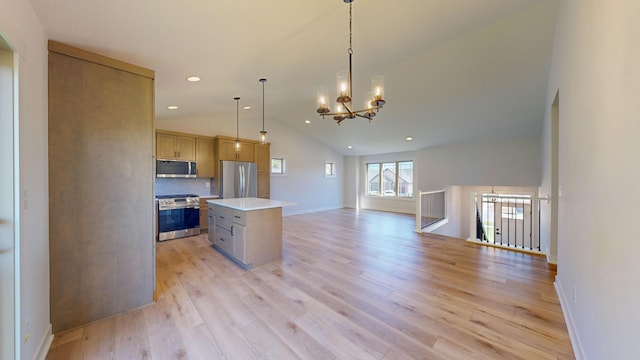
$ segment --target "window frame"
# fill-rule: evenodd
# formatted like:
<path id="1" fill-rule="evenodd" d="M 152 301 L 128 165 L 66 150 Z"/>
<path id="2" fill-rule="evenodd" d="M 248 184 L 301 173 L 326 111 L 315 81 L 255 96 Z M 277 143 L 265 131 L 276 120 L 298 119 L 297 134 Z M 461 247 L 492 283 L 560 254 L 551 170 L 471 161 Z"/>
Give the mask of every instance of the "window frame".
<path id="1" fill-rule="evenodd" d="M 397 161 L 374 161 L 365 163 L 365 196 L 378 198 L 401 199 L 413 199 L 415 198 L 413 190 L 414 180 L 414 160 L 399 160 Z M 399 195 L 400 185 L 399 180 L 400 164 L 402 163 L 411 163 L 411 186 L 412 188 L 409 196 L 405 196 Z M 383 190 L 384 185 L 383 182 L 383 176 L 385 165 L 389 164 L 394 164 L 395 169 L 394 172 L 394 195 L 384 195 L 385 190 Z M 371 194 L 369 175 L 369 169 L 370 165 L 377 165 L 378 169 L 378 189 L 377 194 Z"/>
<path id="2" fill-rule="evenodd" d="M 275 176 L 286 176 L 287 172 L 286 159 L 283 157 L 271 157 L 270 160 L 270 175 Z M 278 159 L 281 163 L 281 172 L 273 172 L 273 161 Z"/>
<path id="3" fill-rule="evenodd" d="M 324 163 L 324 167 L 323 171 L 324 173 L 324 177 L 331 178 L 335 178 L 336 176 L 336 162 L 334 161 L 330 161 L 326 160 Z M 331 165 L 331 173 L 327 173 L 327 165 Z"/>

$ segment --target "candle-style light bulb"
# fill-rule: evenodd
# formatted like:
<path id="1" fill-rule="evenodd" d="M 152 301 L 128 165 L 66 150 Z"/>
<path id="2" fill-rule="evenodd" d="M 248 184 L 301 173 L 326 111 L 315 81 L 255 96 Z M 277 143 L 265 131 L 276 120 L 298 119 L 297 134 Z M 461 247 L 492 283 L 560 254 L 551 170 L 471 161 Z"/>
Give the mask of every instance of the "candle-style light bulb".
<path id="1" fill-rule="evenodd" d="M 322 86 L 317 89 L 317 96 L 318 102 L 317 100 L 318 105 L 317 112 L 322 115 L 327 113 L 331 111 L 330 110 L 327 102 L 328 94 L 328 88 L 324 86 Z"/>

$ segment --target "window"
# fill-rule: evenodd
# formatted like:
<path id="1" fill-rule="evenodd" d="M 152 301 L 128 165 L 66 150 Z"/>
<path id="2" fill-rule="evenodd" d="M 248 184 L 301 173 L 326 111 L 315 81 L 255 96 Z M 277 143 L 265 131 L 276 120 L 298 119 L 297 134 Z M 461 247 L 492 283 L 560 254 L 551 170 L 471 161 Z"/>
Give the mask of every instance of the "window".
<path id="1" fill-rule="evenodd" d="M 271 161 L 271 173 L 274 174 L 285 174 L 285 159 L 283 158 L 272 158 Z"/>
<path id="2" fill-rule="evenodd" d="M 366 166 L 367 178 L 367 195 L 374 196 L 397 197 L 413 197 L 413 161 L 401 161 L 399 162 L 368 163 Z"/>
<path id="3" fill-rule="evenodd" d="M 334 177 L 336 176 L 335 169 L 335 163 L 333 162 L 325 162 L 325 177 Z"/>

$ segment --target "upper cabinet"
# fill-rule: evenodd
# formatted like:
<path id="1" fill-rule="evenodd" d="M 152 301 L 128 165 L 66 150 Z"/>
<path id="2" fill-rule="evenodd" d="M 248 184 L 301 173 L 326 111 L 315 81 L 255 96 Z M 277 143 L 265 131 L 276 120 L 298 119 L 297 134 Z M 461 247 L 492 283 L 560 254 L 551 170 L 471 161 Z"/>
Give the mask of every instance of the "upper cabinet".
<path id="1" fill-rule="evenodd" d="M 196 160 L 196 141 L 195 137 L 192 137 L 180 135 L 161 132 L 156 132 L 156 156 L 158 159 L 181 160 Z"/>
<path id="2" fill-rule="evenodd" d="M 214 161 L 214 143 L 213 139 L 206 139 L 196 138 L 196 159 L 197 177 L 202 178 L 215 178 Z"/>
<path id="3" fill-rule="evenodd" d="M 255 155 L 257 167 L 257 197 L 269 199 L 270 197 L 270 144 L 255 144 Z"/>
<path id="4" fill-rule="evenodd" d="M 240 140 L 240 147 L 239 151 L 236 151 L 236 143 L 235 139 L 217 137 L 216 141 L 217 141 L 216 149 L 219 156 L 219 161 L 227 160 L 236 161 L 255 162 L 255 156 L 254 152 L 255 147 L 254 143 L 244 140 Z"/>
<path id="5" fill-rule="evenodd" d="M 215 178 L 214 153 L 214 139 L 210 137 L 175 132 L 163 130 L 156 130 L 156 158 L 160 159 L 196 161 L 197 178 Z"/>

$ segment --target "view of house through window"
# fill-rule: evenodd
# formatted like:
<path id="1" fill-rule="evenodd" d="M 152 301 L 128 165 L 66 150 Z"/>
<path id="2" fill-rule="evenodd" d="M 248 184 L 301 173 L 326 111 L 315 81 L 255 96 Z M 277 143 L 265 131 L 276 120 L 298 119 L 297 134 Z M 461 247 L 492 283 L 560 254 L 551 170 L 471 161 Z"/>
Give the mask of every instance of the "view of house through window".
<path id="1" fill-rule="evenodd" d="M 413 197 L 413 161 L 402 161 L 398 162 L 369 163 L 366 165 L 367 181 L 367 195 L 376 196 L 386 196 L 409 197 Z"/>
<path id="2" fill-rule="evenodd" d="M 271 161 L 271 173 L 274 174 L 284 174 L 285 172 L 285 160 L 282 158 L 272 158 Z"/>

